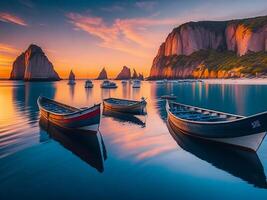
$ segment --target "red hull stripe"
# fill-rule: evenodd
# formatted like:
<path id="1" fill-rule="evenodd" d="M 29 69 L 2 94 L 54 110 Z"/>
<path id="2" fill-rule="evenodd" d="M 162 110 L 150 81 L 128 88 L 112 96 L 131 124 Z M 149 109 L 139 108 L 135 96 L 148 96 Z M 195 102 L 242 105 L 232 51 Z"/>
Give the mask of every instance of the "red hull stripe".
<path id="1" fill-rule="evenodd" d="M 100 115 L 100 108 L 92 112 L 87 113 L 87 114 L 72 118 L 66 119 L 62 119 L 62 121 L 67 122 L 72 122 L 74 121 L 86 119 L 94 117 L 98 115 Z"/>

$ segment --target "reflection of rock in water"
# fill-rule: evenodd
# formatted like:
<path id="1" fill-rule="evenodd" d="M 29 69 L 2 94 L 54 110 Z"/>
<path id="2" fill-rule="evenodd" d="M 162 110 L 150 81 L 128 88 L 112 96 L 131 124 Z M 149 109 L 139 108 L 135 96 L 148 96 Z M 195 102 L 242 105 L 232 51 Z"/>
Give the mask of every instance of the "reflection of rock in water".
<path id="1" fill-rule="evenodd" d="M 74 98 L 75 90 L 75 85 L 69 85 L 69 92 L 72 100 Z"/>
<path id="2" fill-rule="evenodd" d="M 130 114 L 122 113 L 109 110 L 105 110 L 104 108 L 103 113 L 103 115 L 110 117 L 111 117 L 115 120 L 119 121 L 120 122 L 127 122 L 132 123 L 138 125 L 142 126 L 140 127 L 145 127 L 146 123 L 145 121 L 140 120 L 137 116 Z M 141 116 L 145 117 L 145 115 L 138 115 Z"/>
<path id="3" fill-rule="evenodd" d="M 34 122 L 38 119 L 39 113 L 39 108 L 38 110 L 37 100 L 40 95 L 42 95 L 50 98 L 54 98 L 56 90 L 56 89 L 53 82 L 40 83 L 34 82 L 26 82 L 24 86 L 14 87 L 13 88 L 13 101 L 18 111 L 22 111 L 25 116 L 29 118 L 29 122 L 32 123 L 36 123 Z"/>
<path id="4" fill-rule="evenodd" d="M 205 161 L 211 164 L 217 168 L 225 171 L 231 174 L 236 177 L 240 178 L 249 183 L 257 187 L 262 188 L 267 188 L 266 175 L 265 177 L 264 169 L 260 160 L 255 152 L 246 151 L 239 148 L 208 141 L 191 137 L 182 133 L 176 133 L 173 131 L 171 121 L 170 123 L 168 119 L 167 124 L 168 128 L 171 134 L 181 148 L 188 152 Z"/>
<path id="5" fill-rule="evenodd" d="M 85 88 L 86 92 L 86 100 L 88 100 L 93 97 L 92 93 L 93 95 L 93 88 Z"/>
<path id="6" fill-rule="evenodd" d="M 41 118 L 40 121 L 40 125 L 53 139 L 57 141 L 63 146 L 67 149 L 69 150 L 91 166 L 98 170 L 99 172 L 103 172 L 104 170 L 103 160 L 107 160 L 107 156 L 105 147 L 104 142 L 101 135 L 100 134 L 101 145 L 99 142 L 97 134 L 98 133 L 94 133 L 85 131 L 78 131 L 74 130 L 72 131 L 63 129 L 55 126 L 49 123 L 45 119 Z"/>

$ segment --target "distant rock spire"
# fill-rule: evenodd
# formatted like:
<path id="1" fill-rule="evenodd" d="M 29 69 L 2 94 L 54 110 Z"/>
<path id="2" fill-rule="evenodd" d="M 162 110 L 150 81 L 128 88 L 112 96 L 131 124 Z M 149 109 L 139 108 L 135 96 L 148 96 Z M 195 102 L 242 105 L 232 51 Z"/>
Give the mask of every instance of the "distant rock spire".
<path id="1" fill-rule="evenodd" d="M 132 79 L 137 79 L 138 77 L 138 75 L 135 69 L 133 69 L 133 72 Z"/>
<path id="2" fill-rule="evenodd" d="M 99 74 L 97 78 L 97 80 L 101 80 L 108 79 L 107 73 L 105 67 L 104 67 Z"/>
<path id="3" fill-rule="evenodd" d="M 126 80 L 131 78 L 131 73 L 130 68 L 126 67 L 128 66 L 123 66 L 123 67 L 119 74 L 117 75 L 116 80 Z"/>
<path id="4" fill-rule="evenodd" d="M 69 80 L 75 80 L 75 75 L 71 69 L 69 76 Z"/>

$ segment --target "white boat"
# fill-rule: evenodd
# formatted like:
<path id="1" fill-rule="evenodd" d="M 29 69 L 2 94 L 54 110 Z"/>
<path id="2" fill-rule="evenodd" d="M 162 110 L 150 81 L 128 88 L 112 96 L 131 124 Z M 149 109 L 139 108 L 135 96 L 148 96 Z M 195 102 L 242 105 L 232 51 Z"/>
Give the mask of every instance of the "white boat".
<path id="1" fill-rule="evenodd" d="M 140 88 L 141 84 L 141 81 L 136 79 L 137 80 L 133 80 L 133 84 L 132 87 L 135 88 Z"/>
<path id="2" fill-rule="evenodd" d="M 108 88 L 112 89 L 113 88 L 117 88 L 117 86 L 115 82 L 112 82 L 108 80 L 104 80 L 101 85 L 101 88 Z"/>
<path id="3" fill-rule="evenodd" d="M 85 84 L 85 88 L 93 88 L 93 84 L 91 80 L 86 80 Z"/>

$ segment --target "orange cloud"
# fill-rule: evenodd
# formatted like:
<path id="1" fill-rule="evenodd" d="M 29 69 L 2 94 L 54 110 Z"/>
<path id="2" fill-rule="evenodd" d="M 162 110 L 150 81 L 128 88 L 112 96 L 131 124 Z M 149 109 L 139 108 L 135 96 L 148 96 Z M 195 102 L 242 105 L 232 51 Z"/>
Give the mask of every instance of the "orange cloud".
<path id="1" fill-rule="evenodd" d="M 21 18 L 17 16 L 13 15 L 9 13 L 4 12 L 0 12 L 0 21 L 4 22 L 11 23 L 23 26 L 28 26 L 28 24 Z"/>
<path id="2" fill-rule="evenodd" d="M 94 36 L 98 37 L 101 41 L 99 44 L 99 46 L 113 49 L 121 51 L 140 57 L 148 57 L 148 49 L 151 50 L 154 46 L 156 40 L 157 42 L 156 36 L 149 31 L 149 28 L 157 26 L 158 27 L 167 25 L 171 25 L 175 24 L 176 20 L 170 19 L 166 19 L 142 18 L 120 19 L 116 19 L 110 24 L 104 21 L 104 19 L 100 17 L 89 16 L 85 16 L 77 13 L 68 13 L 67 17 L 77 30 L 82 30 Z"/>
<path id="3" fill-rule="evenodd" d="M 14 54 L 18 53 L 18 50 L 13 47 L 10 45 L 2 43 L 0 43 L 0 53 Z"/>

